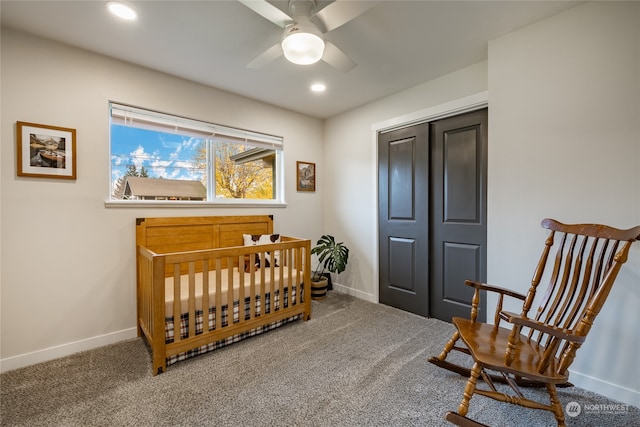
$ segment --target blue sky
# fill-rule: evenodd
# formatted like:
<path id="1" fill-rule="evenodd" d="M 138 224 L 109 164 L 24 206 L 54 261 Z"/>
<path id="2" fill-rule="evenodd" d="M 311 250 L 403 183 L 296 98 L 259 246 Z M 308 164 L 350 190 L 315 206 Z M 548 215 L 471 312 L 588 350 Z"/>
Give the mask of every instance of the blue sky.
<path id="1" fill-rule="evenodd" d="M 111 125 L 111 170 L 113 182 L 125 174 L 128 165 L 133 164 L 139 171 L 143 165 L 150 177 L 156 178 L 200 180 L 204 171 L 195 169 L 193 159 L 202 142 L 200 138 L 190 137 L 169 133 L 165 133 L 118 125 Z"/>

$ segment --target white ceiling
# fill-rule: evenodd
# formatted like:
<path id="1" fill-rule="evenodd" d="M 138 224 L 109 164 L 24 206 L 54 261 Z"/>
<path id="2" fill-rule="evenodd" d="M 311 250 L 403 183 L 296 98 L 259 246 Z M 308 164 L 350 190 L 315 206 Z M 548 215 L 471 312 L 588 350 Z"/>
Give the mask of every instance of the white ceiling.
<path id="1" fill-rule="evenodd" d="M 357 67 L 348 73 L 343 73 L 323 62 L 305 66 L 291 64 L 282 57 L 258 70 L 246 68 L 249 62 L 280 39 L 282 30 L 238 1 L 125 1 L 139 12 L 139 19 L 135 22 L 121 21 L 106 12 L 106 1 L 2 1 L 0 5 L 1 25 L 21 30 L 113 57 L 319 118 L 327 118 L 486 59 L 489 40 L 560 12 L 581 3 L 574 1 L 414 1 L 384 0 L 363 14 L 342 26 L 325 34 L 325 38 L 339 47 L 357 63 Z M 318 80 L 329 86 L 324 94 L 311 93 L 308 86 Z M 287 13 L 287 0 L 269 1 Z M 332 1 L 320 1 L 319 7 L 326 7 Z"/>

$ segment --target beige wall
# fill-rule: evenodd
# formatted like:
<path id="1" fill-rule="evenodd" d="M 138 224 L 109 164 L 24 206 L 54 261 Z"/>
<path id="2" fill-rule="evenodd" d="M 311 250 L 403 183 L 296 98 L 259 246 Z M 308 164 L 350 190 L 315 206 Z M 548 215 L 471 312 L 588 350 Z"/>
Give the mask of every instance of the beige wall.
<path id="1" fill-rule="evenodd" d="M 600 222 L 623 228 L 640 225 L 640 2 L 596 2 L 585 4 L 493 41 L 489 45 L 489 99 L 488 280 L 525 292 L 545 234 L 538 224 L 543 217 L 552 217 L 565 222 Z M 630 403 L 640 407 L 640 371 L 637 367 L 637 352 L 640 347 L 640 243 L 636 243 L 605 306 L 573 366 L 571 380 L 576 384 Z"/>
<path id="2" fill-rule="evenodd" d="M 323 169 L 322 144 L 323 129 L 321 121 L 218 90 L 24 34 L 2 30 L 1 193 L 1 262 L 1 357 L 3 370 L 119 340 L 135 335 L 134 219 L 143 216 L 275 214 L 275 231 L 316 240 L 321 235 L 323 218 L 321 200 L 323 181 L 319 181 L 316 193 L 296 193 L 294 180 L 296 159 L 317 162 L 319 170 Z M 109 187 L 108 99 L 189 117 L 284 136 L 287 208 L 105 208 Z M 26 121 L 77 129 L 77 181 L 17 178 L 15 162 L 15 121 Z"/>

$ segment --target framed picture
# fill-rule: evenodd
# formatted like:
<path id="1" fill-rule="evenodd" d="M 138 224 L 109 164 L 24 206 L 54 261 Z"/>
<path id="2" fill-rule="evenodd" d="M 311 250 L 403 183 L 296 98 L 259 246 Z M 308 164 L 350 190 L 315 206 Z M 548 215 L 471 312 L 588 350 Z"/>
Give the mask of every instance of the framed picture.
<path id="1" fill-rule="evenodd" d="M 76 180 L 76 130 L 74 129 L 24 122 L 17 122 L 17 176 L 52 178 Z"/>
<path id="2" fill-rule="evenodd" d="M 296 171 L 297 191 L 307 191 L 314 192 L 316 187 L 315 183 L 316 181 L 316 170 L 315 163 L 296 161 Z"/>

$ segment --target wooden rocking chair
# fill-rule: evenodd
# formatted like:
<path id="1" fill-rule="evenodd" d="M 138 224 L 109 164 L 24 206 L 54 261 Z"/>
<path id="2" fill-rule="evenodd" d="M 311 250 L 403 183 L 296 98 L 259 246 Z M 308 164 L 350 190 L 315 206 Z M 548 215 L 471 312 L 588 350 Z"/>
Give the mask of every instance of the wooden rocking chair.
<path id="1" fill-rule="evenodd" d="M 448 412 L 444 418 L 458 426 L 478 426 L 482 425 L 466 417 L 471 397 L 476 394 L 529 408 L 552 411 L 559 426 L 565 426 L 564 412 L 556 393 L 556 386 L 568 385 L 569 368 L 607 298 L 622 264 L 626 262 L 631 244 L 640 238 L 640 226 L 627 230 L 621 230 L 603 225 L 587 224 L 566 225 L 551 219 L 544 219 L 541 225 L 550 232 L 526 296 L 506 289 L 470 281 L 464 283 L 475 288 L 470 319 L 454 317 L 452 321 L 457 330 L 446 344 L 440 355 L 429 359 L 434 364 L 469 377 L 457 412 Z M 499 293 L 493 325 L 476 321 L 481 290 Z M 545 404 L 524 397 L 518 386 L 544 386 L 549 394 L 550 404 Z M 469 354 L 473 360 L 473 367 L 468 369 L 445 360 L 452 349 Z M 504 296 L 523 300 L 521 315 L 502 310 Z M 494 384 L 497 379 L 510 386 L 516 395 L 498 392 Z M 549 283 L 544 293 L 537 293 L 539 283 L 543 280 Z M 477 389 L 477 381 L 481 376 L 489 389 Z M 537 310 L 529 315 L 534 301 L 540 301 Z M 461 339 L 465 347 L 455 345 Z"/>

